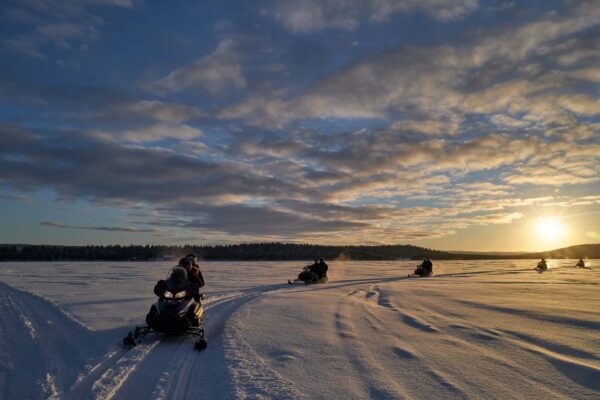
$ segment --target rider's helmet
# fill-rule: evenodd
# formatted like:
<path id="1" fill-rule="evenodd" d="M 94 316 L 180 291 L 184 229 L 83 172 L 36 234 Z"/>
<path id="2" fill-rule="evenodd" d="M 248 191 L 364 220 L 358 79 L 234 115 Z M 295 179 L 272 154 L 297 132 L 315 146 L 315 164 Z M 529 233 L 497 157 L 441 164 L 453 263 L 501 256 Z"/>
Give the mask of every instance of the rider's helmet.
<path id="1" fill-rule="evenodd" d="M 197 257 L 193 254 L 189 254 L 185 257 L 191 261 L 192 265 L 197 265 Z"/>
<path id="2" fill-rule="evenodd" d="M 180 260 L 178 266 L 188 269 L 192 267 L 193 263 L 188 257 L 186 257 L 181 259 Z"/>

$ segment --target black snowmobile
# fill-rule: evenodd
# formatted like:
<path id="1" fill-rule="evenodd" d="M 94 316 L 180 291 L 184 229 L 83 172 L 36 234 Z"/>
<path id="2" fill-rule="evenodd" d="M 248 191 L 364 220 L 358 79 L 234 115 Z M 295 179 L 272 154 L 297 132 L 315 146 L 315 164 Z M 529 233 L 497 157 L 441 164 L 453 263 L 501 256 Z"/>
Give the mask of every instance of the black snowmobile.
<path id="1" fill-rule="evenodd" d="M 542 272 L 547 271 L 548 267 L 547 268 L 547 264 L 545 260 L 541 260 L 543 261 L 538 262 L 537 266 L 533 269 L 541 273 Z"/>
<path id="2" fill-rule="evenodd" d="M 417 267 L 413 273 L 408 275 L 410 277 L 429 277 L 433 274 L 431 261 L 427 260 L 425 260 L 422 264 Z"/>
<path id="3" fill-rule="evenodd" d="M 192 335 L 198 338 L 195 343 L 196 350 L 204 350 L 207 346 L 204 329 L 204 310 L 200 301 L 202 296 L 197 294 L 195 299 L 184 267 L 174 267 L 165 281 L 158 281 L 163 284 L 158 294 L 159 298 L 156 303 L 152 305 L 146 317 L 146 326 L 136 327 L 123 339 L 123 345 L 130 348 L 137 345 L 139 339 L 150 333 L 156 332 L 171 335 Z"/>
<path id="4" fill-rule="evenodd" d="M 299 273 L 298 277 L 292 281 L 293 280 L 288 280 L 288 284 L 292 285 L 293 284 L 305 284 L 305 285 L 317 283 L 327 283 L 328 281 L 327 275 L 327 271 L 322 272 L 321 276 L 314 270 L 313 266 L 306 266 L 301 273 Z"/>

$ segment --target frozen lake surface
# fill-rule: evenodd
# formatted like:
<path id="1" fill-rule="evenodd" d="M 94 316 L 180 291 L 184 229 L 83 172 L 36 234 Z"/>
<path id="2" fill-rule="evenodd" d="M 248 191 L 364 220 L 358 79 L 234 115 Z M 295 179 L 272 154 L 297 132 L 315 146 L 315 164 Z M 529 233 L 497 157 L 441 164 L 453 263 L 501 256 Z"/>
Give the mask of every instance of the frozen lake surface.
<path id="1" fill-rule="evenodd" d="M 546 273 L 534 272 L 535 260 L 464 261 L 435 261 L 433 278 L 407 278 L 418 262 L 330 262 L 329 284 L 291 287 L 285 281 L 296 276 L 303 264 L 298 262 L 216 262 L 200 264 L 208 285 L 204 288 L 208 347 L 204 352 L 194 351 L 192 338 L 168 337 L 146 342 L 128 351 L 119 342 L 132 325 L 141 324 L 154 298 L 152 286 L 168 272 L 171 263 L 94 263 L 0 263 L 0 399 L 389 399 L 490 399 L 600 399 L 600 260 L 586 260 L 591 269 L 574 269 L 575 260 L 550 260 Z"/>

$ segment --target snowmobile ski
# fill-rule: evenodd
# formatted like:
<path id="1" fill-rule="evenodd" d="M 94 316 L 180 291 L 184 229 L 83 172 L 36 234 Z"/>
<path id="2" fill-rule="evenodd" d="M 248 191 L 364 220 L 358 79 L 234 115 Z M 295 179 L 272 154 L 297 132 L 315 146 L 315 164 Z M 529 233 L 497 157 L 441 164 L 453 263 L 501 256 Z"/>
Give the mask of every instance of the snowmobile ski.
<path id="1" fill-rule="evenodd" d="M 123 338 L 122 343 L 124 347 L 131 348 L 135 347 L 139 344 L 145 339 L 147 334 L 152 333 L 157 333 L 149 327 L 144 326 L 142 327 L 136 327 L 132 330 Z"/>
<path id="2" fill-rule="evenodd" d="M 128 335 L 123 338 L 122 343 L 124 347 L 131 349 L 142 343 L 148 341 L 149 339 L 146 335 L 153 333 L 160 333 L 147 326 L 143 327 L 135 327 L 134 330 L 129 331 Z M 204 336 L 204 329 L 198 328 L 191 328 L 186 331 L 181 332 L 180 335 L 189 335 L 198 337 L 194 344 L 195 349 L 201 351 L 207 348 L 207 343 Z M 154 338 L 158 339 L 159 335 Z"/>
<path id="3" fill-rule="evenodd" d="M 317 283 L 317 282 L 306 281 L 298 280 L 297 279 L 293 281 L 292 280 L 288 280 L 288 284 L 291 285 L 307 285 Z"/>
<path id="4" fill-rule="evenodd" d="M 202 339 L 198 339 L 195 343 L 195 349 L 199 351 L 202 351 L 206 349 L 207 347 L 207 343 L 204 338 L 200 338 Z"/>

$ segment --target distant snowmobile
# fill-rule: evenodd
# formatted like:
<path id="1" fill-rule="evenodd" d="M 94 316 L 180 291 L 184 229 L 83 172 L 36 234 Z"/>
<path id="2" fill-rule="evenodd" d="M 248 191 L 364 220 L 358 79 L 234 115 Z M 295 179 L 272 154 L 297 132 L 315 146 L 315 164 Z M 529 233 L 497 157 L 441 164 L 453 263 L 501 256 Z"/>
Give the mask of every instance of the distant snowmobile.
<path id="1" fill-rule="evenodd" d="M 542 259 L 537 265 L 534 269 L 541 273 L 542 272 L 546 271 L 548 268 L 547 264 L 545 259 Z"/>
<path id="2" fill-rule="evenodd" d="M 428 277 L 432 275 L 433 273 L 432 267 L 432 262 L 427 258 L 428 259 L 424 259 L 422 263 L 417 267 L 413 273 L 414 274 L 408 274 L 408 277 Z"/>
<path id="3" fill-rule="evenodd" d="M 123 345 L 130 348 L 138 345 L 138 339 L 150 333 L 156 332 L 171 335 L 191 335 L 197 337 L 195 344 L 196 350 L 204 350 L 207 346 L 204 335 L 204 310 L 200 301 L 196 301 L 190 290 L 190 286 L 185 268 L 174 266 L 165 282 L 164 292 L 159 297 L 156 303 L 152 305 L 146 317 L 146 326 L 136 327 L 123 339 Z"/>
<path id="4" fill-rule="evenodd" d="M 292 280 L 288 280 L 288 284 L 304 284 L 306 285 L 316 283 L 327 283 L 328 281 L 327 275 L 328 267 L 326 263 L 321 258 L 320 260 L 316 260 L 314 264 L 309 266 L 305 266 L 301 272 L 296 279 Z"/>
<path id="5" fill-rule="evenodd" d="M 575 268 L 592 269 L 588 267 L 587 267 L 584 262 L 583 259 L 578 259 L 580 260 L 576 263 Z"/>

